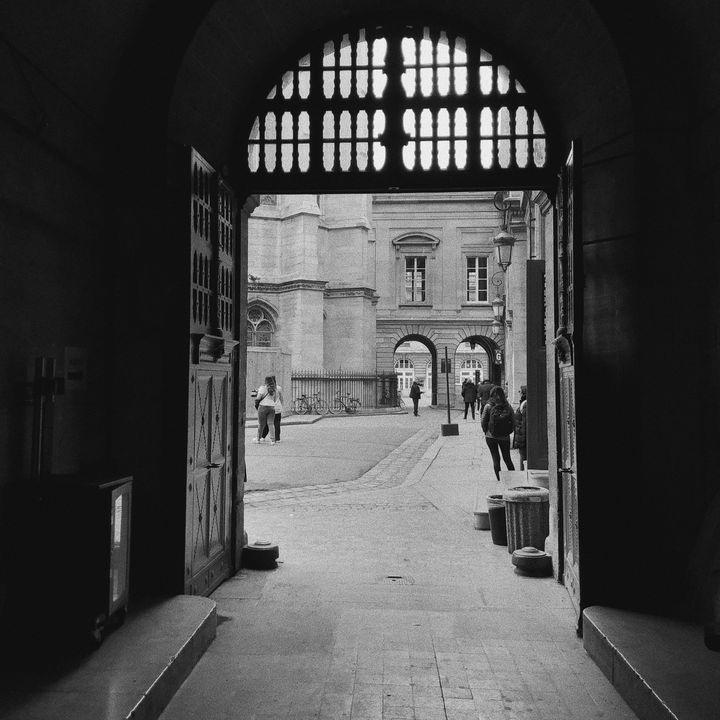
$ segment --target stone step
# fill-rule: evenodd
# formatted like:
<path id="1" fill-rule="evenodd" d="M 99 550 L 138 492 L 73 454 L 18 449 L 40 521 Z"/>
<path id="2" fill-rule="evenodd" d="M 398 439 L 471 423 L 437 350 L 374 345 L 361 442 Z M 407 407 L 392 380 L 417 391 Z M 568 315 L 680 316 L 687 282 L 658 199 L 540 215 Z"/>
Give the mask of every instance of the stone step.
<path id="1" fill-rule="evenodd" d="M 585 649 L 641 720 L 717 720 L 720 716 L 720 653 L 710 651 L 704 646 L 703 629 L 701 625 L 659 616 L 648 615 L 624 610 L 595 606 L 584 610 L 583 639 Z"/>
<path id="2" fill-rule="evenodd" d="M 123 626 L 110 633 L 99 648 L 72 665 L 42 676 L 32 676 L 21 671 L 13 674 L 13 687 L 0 696 L 0 717 L 9 720 L 155 720 L 187 677 L 214 638 L 216 631 L 216 604 L 208 598 L 189 596 L 177 596 L 129 614 Z"/>

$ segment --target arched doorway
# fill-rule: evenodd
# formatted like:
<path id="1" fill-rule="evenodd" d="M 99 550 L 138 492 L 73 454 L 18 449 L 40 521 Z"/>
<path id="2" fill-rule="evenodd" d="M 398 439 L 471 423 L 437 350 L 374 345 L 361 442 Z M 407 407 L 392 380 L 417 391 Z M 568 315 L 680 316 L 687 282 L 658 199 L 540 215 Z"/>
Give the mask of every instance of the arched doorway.
<path id="1" fill-rule="evenodd" d="M 423 393 L 420 400 L 420 406 L 437 405 L 437 386 L 436 382 L 437 352 L 435 346 L 428 338 L 418 335 L 410 335 L 402 338 L 396 342 L 393 354 L 393 365 L 398 378 L 398 391 L 406 402 L 409 397 L 410 384 L 417 379 Z"/>
<path id="2" fill-rule="evenodd" d="M 248 119 L 246 140 L 240 140 L 235 169 L 238 185 L 245 192 L 322 192 L 330 188 L 347 191 L 382 189 L 547 188 L 551 194 L 555 171 L 553 134 L 547 130 L 537 103 L 499 57 L 459 34 L 422 26 L 377 26 L 372 31 L 340 33 L 292 63 L 266 97 L 251 108 L 258 114 Z M 423 287 L 413 287 L 412 302 L 424 302 Z M 429 51 L 432 59 L 427 68 L 423 53 Z M 432 381 L 436 386 L 437 364 L 433 364 Z M 495 359 L 502 363 L 502 352 L 496 349 Z M 416 267 L 413 276 L 422 277 L 422 268 Z M 375 78 L 383 90 L 375 93 Z"/>
<path id="3" fill-rule="evenodd" d="M 479 372 L 480 380 L 488 379 L 495 384 L 502 384 L 503 380 L 502 349 L 495 340 L 487 336 L 481 335 L 471 335 L 462 339 L 455 350 L 455 383 L 462 382 L 462 377 L 471 375 L 475 378 L 475 371 Z M 462 367 L 463 363 L 468 363 L 466 367 Z"/>
<path id="4" fill-rule="evenodd" d="M 454 376 L 454 383 L 456 402 L 456 406 L 462 406 L 463 399 L 461 394 L 464 382 L 470 381 L 477 385 L 484 379 L 490 377 L 490 359 L 484 349 L 474 343 L 463 342 L 458 345 L 455 351 Z"/>
<path id="5" fill-rule="evenodd" d="M 397 345 L 394 354 L 394 367 L 398 380 L 398 393 L 409 406 L 409 391 L 413 382 L 417 381 L 422 392 L 419 403 L 420 406 L 429 406 L 432 402 L 433 356 L 426 344 L 417 340 L 405 340 Z"/>
<path id="6" fill-rule="evenodd" d="M 519 187 L 548 188 L 553 178 L 551 138 L 541 117 L 539 104 L 510 67 L 466 34 L 422 24 L 388 24 L 356 28 L 308 48 L 308 52 L 293 62 L 256 108 L 247 137 L 247 154 L 240 157 L 236 174 L 242 192 L 262 193 L 322 191 L 326 188 L 357 191 L 387 188 L 444 189 Z M 416 253 L 406 258 L 405 303 L 421 306 L 430 302 L 425 283 L 427 269 L 425 255 Z M 423 379 L 433 386 L 425 392 L 426 401 L 437 404 L 437 352 L 427 339 L 417 336 L 432 356 L 420 364 L 432 371 Z M 194 208 L 213 204 L 213 186 L 192 185 Z M 217 292 L 213 271 L 202 276 L 208 282 L 196 291 L 212 306 Z M 396 369 L 404 388 L 416 374 L 415 363 L 405 357 Z M 212 267 L 222 252 L 211 249 L 205 252 L 204 261 Z M 466 301 L 476 303 L 488 300 L 475 288 Z M 193 498 L 189 518 L 202 517 Z M 194 527 L 188 529 L 188 542 L 199 535 Z M 480 272 L 476 266 L 471 274 L 477 283 Z M 227 525 L 239 526 L 227 517 Z"/>

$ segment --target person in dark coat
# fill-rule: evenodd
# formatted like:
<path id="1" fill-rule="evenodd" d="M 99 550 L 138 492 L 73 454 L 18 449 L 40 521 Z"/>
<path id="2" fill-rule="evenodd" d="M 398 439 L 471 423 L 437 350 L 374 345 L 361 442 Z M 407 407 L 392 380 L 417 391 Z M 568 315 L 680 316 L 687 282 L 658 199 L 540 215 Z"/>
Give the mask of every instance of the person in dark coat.
<path id="1" fill-rule="evenodd" d="M 499 386 L 493 386 L 488 401 L 484 408 L 481 419 L 481 426 L 486 438 L 486 443 L 491 453 L 496 478 L 499 482 L 500 462 L 500 453 L 502 453 L 502 458 L 508 470 L 515 470 L 510 454 L 510 436 L 514 428 L 514 411 L 506 399 L 504 391 Z"/>
<path id="2" fill-rule="evenodd" d="M 472 419 L 475 420 L 475 404 L 477 397 L 477 386 L 469 379 L 463 383 L 461 392 L 464 402 L 465 407 L 464 412 L 464 418 L 466 421 L 468 414 L 468 409 L 470 409 L 472 413 Z"/>
<path id="3" fill-rule="evenodd" d="M 520 470 L 524 470 L 527 457 L 526 426 L 527 401 L 526 396 L 526 386 L 521 386 L 521 392 L 520 403 L 515 413 L 515 432 L 513 438 L 513 448 L 519 450 L 520 460 Z"/>
<path id="4" fill-rule="evenodd" d="M 485 406 L 488 402 L 491 390 L 495 386 L 488 378 L 484 378 L 477 387 L 477 397 L 478 407 L 481 417 Z"/>
<path id="5" fill-rule="evenodd" d="M 409 395 L 413 402 L 414 416 L 418 416 L 418 407 L 420 396 L 424 392 L 420 390 L 420 387 L 417 381 L 413 381 L 410 390 Z"/>

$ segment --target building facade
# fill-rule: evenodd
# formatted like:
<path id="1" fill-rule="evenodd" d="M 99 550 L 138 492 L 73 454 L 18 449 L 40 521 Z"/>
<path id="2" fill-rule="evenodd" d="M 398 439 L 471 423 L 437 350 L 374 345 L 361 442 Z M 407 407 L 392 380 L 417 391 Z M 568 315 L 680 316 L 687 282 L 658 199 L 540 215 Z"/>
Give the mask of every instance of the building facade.
<path id="1" fill-rule="evenodd" d="M 526 383 L 524 331 L 525 299 L 522 265 L 526 256 L 525 227 L 521 212 L 514 213 L 510 229 L 515 237 L 515 266 L 503 270 L 497 263 L 492 239 L 508 216 L 494 193 L 456 193 L 321 195 L 263 195 L 249 222 L 248 344 L 252 347 L 274 345 L 291 355 L 293 368 L 351 369 L 398 375 L 405 396 L 412 376 L 424 386 L 424 403 L 447 403 L 447 383 L 439 383 L 447 353 L 450 377 L 449 398 L 451 405 L 459 404 L 460 384 L 465 377 L 488 377 L 509 387 L 510 392 Z M 503 315 L 497 321 L 493 302 L 502 299 Z M 407 344 L 413 343 L 413 358 L 408 357 Z"/>

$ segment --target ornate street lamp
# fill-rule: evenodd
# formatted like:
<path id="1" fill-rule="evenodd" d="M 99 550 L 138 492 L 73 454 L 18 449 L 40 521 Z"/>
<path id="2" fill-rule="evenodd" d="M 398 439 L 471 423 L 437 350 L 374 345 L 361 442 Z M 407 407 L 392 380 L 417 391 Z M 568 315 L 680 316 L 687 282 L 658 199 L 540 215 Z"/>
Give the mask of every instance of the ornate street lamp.
<path id="1" fill-rule="evenodd" d="M 495 249 L 496 262 L 501 267 L 504 273 L 512 262 L 512 251 L 515 241 L 515 237 L 509 233 L 505 229 L 501 229 L 492 239 Z"/>

